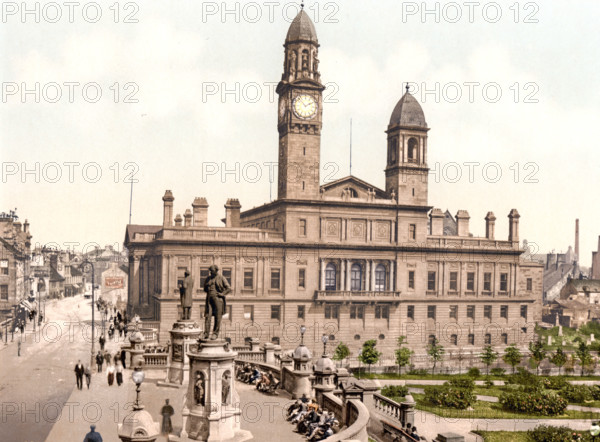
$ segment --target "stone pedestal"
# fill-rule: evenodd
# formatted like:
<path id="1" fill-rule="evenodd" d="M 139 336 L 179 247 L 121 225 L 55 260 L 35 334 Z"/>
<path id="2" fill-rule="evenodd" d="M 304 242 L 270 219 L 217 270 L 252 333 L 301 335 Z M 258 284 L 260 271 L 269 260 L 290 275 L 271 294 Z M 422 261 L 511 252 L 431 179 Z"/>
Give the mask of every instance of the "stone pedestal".
<path id="1" fill-rule="evenodd" d="M 225 340 L 209 340 L 201 339 L 196 349 L 188 353 L 190 368 L 190 378 L 186 395 L 186 402 L 183 409 L 183 429 L 179 437 L 170 437 L 169 441 L 224 441 L 240 441 L 252 439 L 251 433 L 240 429 L 241 413 L 238 395 L 235 386 L 235 370 L 234 359 L 237 353 L 233 351 Z"/>
<path id="2" fill-rule="evenodd" d="M 170 331 L 171 338 L 170 361 L 170 365 L 168 369 L 166 382 L 170 383 L 179 384 L 187 384 L 189 377 L 189 360 L 188 355 L 191 350 L 195 350 L 199 338 L 201 334 L 201 330 L 198 325 L 194 320 L 180 320 L 175 323 Z"/>

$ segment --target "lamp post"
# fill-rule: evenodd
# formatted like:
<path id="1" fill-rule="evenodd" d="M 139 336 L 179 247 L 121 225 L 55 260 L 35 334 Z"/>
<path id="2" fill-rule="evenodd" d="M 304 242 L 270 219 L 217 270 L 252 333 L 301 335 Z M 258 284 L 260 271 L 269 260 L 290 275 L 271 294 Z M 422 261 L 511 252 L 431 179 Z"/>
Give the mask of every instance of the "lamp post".
<path id="1" fill-rule="evenodd" d="M 322 334 L 322 341 L 324 346 L 323 355 L 324 356 L 328 355 L 327 354 L 326 348 L 328 340 L 328 336 L 324 334 L 323 336 Z"/>
<path id="2" fill-rule="evenodd" d="M 304 346 L 304 335 L 306 331 L 306 328 L 303 324 L 300 328 L 301 338 L 301 346 Z"/>
<path id="3" fill-rule="evenodd" d="M 136 386 L 136 399 L 133 406 L 133 410 L 135 411 L 144 409 L 144 406 L 140 402 L 139 398 L 140 392 L 140 387 L 143 382 L 145 378 L 145 374 L 140 364 L 134 368 L 132 375 L 132 379 Z"/>
<path id="4" fill-rule="evenodd" d="M 95 274 L 94 267 L 93 263 L 86 259 L 82 262 L 81 267 L 84 272 L 88 272 L 90 267 L 92 272 L 92 300 L 91 304 L 92 308 L 92 326 L 91 345 L 90 366 L 94 366 L 95 346 L 95 329 L 94 331 L 95 323 L 95 295 L 94 291 L 95 283 Z"/>

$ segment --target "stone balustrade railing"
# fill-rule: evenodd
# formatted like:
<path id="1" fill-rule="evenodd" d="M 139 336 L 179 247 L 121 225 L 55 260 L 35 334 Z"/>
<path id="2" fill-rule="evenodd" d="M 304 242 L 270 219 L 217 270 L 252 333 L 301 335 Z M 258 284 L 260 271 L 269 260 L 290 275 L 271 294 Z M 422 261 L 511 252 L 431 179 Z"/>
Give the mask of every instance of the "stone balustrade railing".
<path id="1" fill-rule="evenodd" d="M 401 405 L 398 403 L 378 393 L 373 393 L 374 408 L 380 413 L 388 416 L 395 419 L 399 422 L 401 421 Z"/>
<path id="2" fill-rule="evenodd" d="M 144 363 L 144 369 L 151 369 L 155 368 L 166 369 L 168 361 L 168 353 L 143 353 Z"/>
<path id="3" fill-rule="evenodd" d="M 265 355 L 263 351 L 252 351 L 247 349 L 243 350 L 235 350 L 238 354 L 236 359 L 249 362 L 253 362 L 258 363 L 265 362 Z"/>

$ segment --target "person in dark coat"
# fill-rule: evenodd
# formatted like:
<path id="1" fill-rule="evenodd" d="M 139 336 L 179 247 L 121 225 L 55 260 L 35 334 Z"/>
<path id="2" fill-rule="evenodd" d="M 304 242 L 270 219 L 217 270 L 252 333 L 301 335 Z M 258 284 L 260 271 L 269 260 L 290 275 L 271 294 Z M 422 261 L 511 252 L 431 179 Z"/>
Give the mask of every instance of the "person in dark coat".
<path id="1" fill-rule="evenodd" d="M 215 264 L 208 268 L 210 273 L 204 283 L 204 291 L 206 292 L 205 313 L 205 325 L 204 330 L 205 338 L 217 339 L 220 329 L 222 317 L 226 309 L 226 302 L 225 297 L 231 292 L 231 288 L 226 278 L 218 273 L 219 269 Z M 211 320 L 214 316 L 213 332 L 209 335 Z"/>
<path id="2" fill-rule="evenodd" d="M 120 355 L 120 360 L 124 369 L 126 369 L 126 354 L 125 350 L 121 350 Z"/>
<path id="3" fill-rule="evenodd" d="M 101 351 L 102 350 L 104 350 L 106 340 L 105 340 L 104 336 L 100 336 L 99 341 Z"/>
<path id="4" fill-rule="evenodd" d="M 97 371 L 98 373 L 102 372 L 102 368 L 104 361 L 104 357 L 101 351 L 99 350 L 96 356 Z"/>
<path id="5" fill-rule="evenodd" d="M 81 360 L 79 360 L 74 369 L 76 377 L 77 387 L 80 391 L 82 388 L 83 382 L 84 368 L 81 362 Z"/>
<path id="6" fill-rule="evenodd" d="M 161 431 L 164 436 L 168 436 L 173 430 L 171 419 L 171 417 L 174 413 L 174 409 L 169 403 L 169 399 L 165 399 L 165 404 L 161 410 L 162 420 L 162 424 Z"/>
<path id="7" fill-rule="evenodd" d="M 90 384 L 91 382 L 92 373 L 90 368 L 88 364 L 85 369 L 85 373 L 87 389 L 89 389 Z"/>
<path id="8" fill-rule="evenodd" d="M 92 430 L 88 433 L 86 435 L 83 442 L 103 442 L 103 440 L 100 434 L 99 433 L 95 431 L 96 426 L 91 424 L 90 429 Z"/>

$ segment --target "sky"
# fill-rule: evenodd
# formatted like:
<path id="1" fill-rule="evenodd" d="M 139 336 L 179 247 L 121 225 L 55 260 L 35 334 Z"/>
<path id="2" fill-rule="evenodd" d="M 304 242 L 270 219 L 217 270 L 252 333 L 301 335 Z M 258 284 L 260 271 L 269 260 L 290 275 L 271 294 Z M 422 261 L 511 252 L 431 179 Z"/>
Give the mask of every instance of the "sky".
<path id="1" fill-rule="evenodd" d="M 276 198 L 276 183 L 270 184 L 271 164 L 277 160 L 277 97 L 274 90 L 283 70 L 283 45 L 288 27 L 299 10 L 299 2 L 81 2 L 71 7 L 61 2 L 3 2 L 0 31 L 2 98 L 0 105 L 0 211 L 16 210 L 21 220 L 29 219 L 34 245 L 52 243 L 82 251 L 95 244 L 121 247 L 129 214 L 132 177 L 132 224 L 162 224 L 162 196 L 167 188 L 173 191 L 175 213 L 183 213 L 197 196 L 208 198 L 210 225 L 221 226 L 226 198 L 237 197 L 245 210 Z M 513 207 L 520 212 L 520 237 L 528 240 L 533 252 L 565 251 L 574 242 L 575 218 L 580 218 L 580 264 L 589 265 L 600 235 L 599 162 L 596 152 L 600 131 L 600 65 L 599 1 L 510 2 L 308 2 L 304 8 L 315 23 L 320 45 L 320 73 L 325 84 L 321 152 L 321 182 L 328 182 L 349 175 L 350 122 L 352 118 L 352 174 L 380 188 L 385 188 L 386 130 L 393 109 L 408 82 L 416 99 L 422 104 L 428 125 L 429 204 L 455 214 L 460 208 L 469 211 L 471 233 L 484 237 L 486 212 L 496 214 L 496 239 L 508 238 L 508 214 Z"/>

